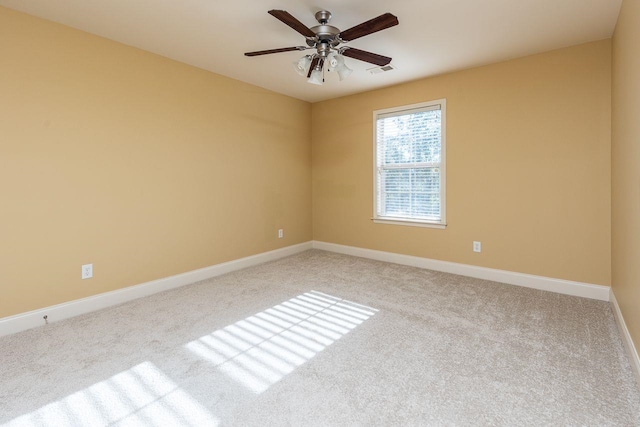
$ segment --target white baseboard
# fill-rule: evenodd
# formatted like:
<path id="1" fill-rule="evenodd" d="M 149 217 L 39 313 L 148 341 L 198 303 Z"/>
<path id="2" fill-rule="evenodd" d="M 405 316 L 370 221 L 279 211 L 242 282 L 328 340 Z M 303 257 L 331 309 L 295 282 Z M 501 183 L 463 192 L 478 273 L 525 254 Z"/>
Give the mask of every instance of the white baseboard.
<path id="1" fill-rule="evenodd" d="M 606 286 L 571 281 L 527 274 L 470 265 L 387 252 L 318 241 L 313 241 L 313 248 L 349 255 L 416 267 L 455 274 L 531 288 L 604 301 L 609 301 L 610 287 Z"/>
<path id="2" fill-rule="evenodd" d="M 0 319 L 0 336 L 7 335 L 40 326 L 46 324 L 42 316 L 46 316 L 49 323 L 69 318 L 119 304 L 167 290 L 173 289 L 227 273 L 281 258 L 311 249 L 312 241 L 290 246 L 203 268 L 125 288 L 88 297 Z"/>
<path id="3" fill-rule="evenodd" d="M 543 290 L 606 301 L 610 300 L 610 287 L 563 280 L 481 267 L 349 246 L 317 241 L 299 244 L 207 267 L 129 287 L 0 319 L 0 336 L 11 334 L 39 326 L 44 324 L 43 316 L 47 315 L 50 323 L 112 306 L 167 290 L 173 289 L 203 280 L 298 253 L 312 248 L 382 261 L 445 272 Z"/>
<path id="4" fill-rule="evenodd" d="M 632 338 L 627 327 L 613 290 L 610 291 L 610 300 L 615 319 L 624 345 L 628 355 L 630 364 L 640 387 L 640 357 L 635 346 Z"/>

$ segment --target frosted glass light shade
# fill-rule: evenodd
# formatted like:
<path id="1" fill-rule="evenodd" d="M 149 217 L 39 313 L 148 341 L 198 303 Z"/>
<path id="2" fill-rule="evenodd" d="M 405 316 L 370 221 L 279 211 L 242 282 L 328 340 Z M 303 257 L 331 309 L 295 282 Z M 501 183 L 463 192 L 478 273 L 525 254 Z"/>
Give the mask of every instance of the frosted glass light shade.
<path id="1" fill-rule="evenodd" d="M 340 82 L 341 81 L 348 76 L 354 71 L 348 67 L 345 63 L 344 56 L 339 54 L 332 53 L 328 58 L 329 64 L 328 70 L 337 72 L 339 77 Z"/>
<path id="2" fill-rule="evenodd" d="M 298 60 L 293 62 L 293 66 L 296 71 L 299 75 L 304 76 L 306 77 L 307 73 L 309 67 L 311 62 L 311 58 L 308 56 L 304 56 Z"/>
<path id="3" fill-rule="evenodd" d="M 323 84 L 322 73 L 322 71 L 320 70 L 315 69 L 307 81 L 312 84 L 321 85 Z"/>
<path id="4" fill-rule="evenodd" d="M 328 59 L 329 65 L 328 70 L 331 71 L 335 70 L 339 63 L 338 57 L 339 55 L 338 55 L 334 53 L 330 54 Z"/>
<path id="5" fill-rule="evenodd" d="M 337 70 L 339 76 L 339 80 L 341 81 L 350 75 L 353 71 L 353 70 L 348 67 L 343 63 Z"/>

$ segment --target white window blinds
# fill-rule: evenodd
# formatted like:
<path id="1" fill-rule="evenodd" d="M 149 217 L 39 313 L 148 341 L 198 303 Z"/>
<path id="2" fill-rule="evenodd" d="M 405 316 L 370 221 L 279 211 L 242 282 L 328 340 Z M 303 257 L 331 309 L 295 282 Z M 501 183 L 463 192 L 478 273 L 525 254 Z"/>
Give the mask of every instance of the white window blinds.
<path id="1" fill-rule="evenodd" d="M 375 115 L 376 170 L 375 174 L 376 202 L 374 219 L 406 220 L 444 224 L 444 184 L 443 180 L 444 136 L 443 128 L 444 100 L 397 109 L 378 111 Z"/>

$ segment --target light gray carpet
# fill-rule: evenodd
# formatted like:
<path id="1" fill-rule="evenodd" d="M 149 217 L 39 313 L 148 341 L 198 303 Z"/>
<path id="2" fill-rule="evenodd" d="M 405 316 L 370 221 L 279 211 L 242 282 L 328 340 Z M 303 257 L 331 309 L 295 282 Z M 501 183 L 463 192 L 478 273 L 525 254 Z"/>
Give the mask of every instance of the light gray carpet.
<path id="1" fill-rule="evenodd" d="M 593 425 L 640 426 L 640 395 L 607 303 L 314 250 L 80 317 L 0 338 L 0 425 L 225 425 L 229 426 L 266 425 Z"/>

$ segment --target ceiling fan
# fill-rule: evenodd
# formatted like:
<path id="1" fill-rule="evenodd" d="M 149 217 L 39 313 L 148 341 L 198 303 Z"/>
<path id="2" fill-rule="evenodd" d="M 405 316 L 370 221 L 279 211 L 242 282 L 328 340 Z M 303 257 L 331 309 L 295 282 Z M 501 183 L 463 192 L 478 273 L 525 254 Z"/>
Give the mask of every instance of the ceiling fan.
<path id="1" fill-rule="evenodd" d="M 305 56 L 294 62 L 294 67 L 299 74 L 307 77 L 309 83 L 322 84 L 324 64 L 328 61 L 328 71 L 336 71 L 341 81 L 353 71 L 344 64 L 344 56 L 381 66 L 389 65 L 392 58 L 347 46 L 339 46 L 339 45 L 382 30 L 398 25 L 398 18 L 389 12 L 343 31 L 328 24 L 333 15 L 328 11 L 322 10 L 316 13 L 315 17 L 319 25 L 309 28 L 285 10 L 270 10 L 268 13 L 304 36 L 306 40 L 306 46 L 298 46 L 248 52 L 243 55 L 251 57 L 268 54 L 313 49 L 314 53 Z"/>

